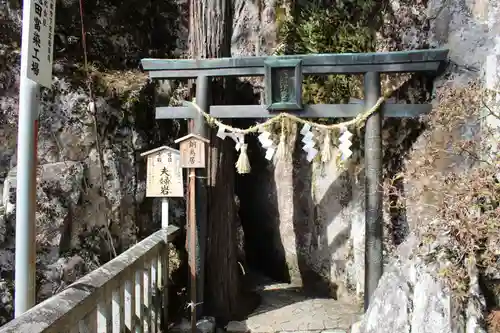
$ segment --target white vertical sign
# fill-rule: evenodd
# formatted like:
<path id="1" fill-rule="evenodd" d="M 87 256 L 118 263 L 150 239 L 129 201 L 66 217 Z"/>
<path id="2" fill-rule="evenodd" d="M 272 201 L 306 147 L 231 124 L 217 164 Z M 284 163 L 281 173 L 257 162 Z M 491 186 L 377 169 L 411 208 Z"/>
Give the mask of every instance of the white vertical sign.
<path id="1" fill-rule="evenodd" d="M 28 46 L 27 55 L 22 59 L 26 73 L 22 73 L 35 82 L 45 87 L 50 88 L 52 84 L 53 51 L 55 19 L 56 0 L 25 0 L 25 5 L 29 6 L 29 27 L 28 40 L 24 41 Z"/>
<path id="2" fill-rule="evenodd" d="M 146 197 L 183 197 L 184 193 L 182 169 L 180 165 L 180 153 L 178 150 L 165 146 L 163 146 L 143 153 L 140 155 L 147 158 L 147 168 L 146 191 Z"/>

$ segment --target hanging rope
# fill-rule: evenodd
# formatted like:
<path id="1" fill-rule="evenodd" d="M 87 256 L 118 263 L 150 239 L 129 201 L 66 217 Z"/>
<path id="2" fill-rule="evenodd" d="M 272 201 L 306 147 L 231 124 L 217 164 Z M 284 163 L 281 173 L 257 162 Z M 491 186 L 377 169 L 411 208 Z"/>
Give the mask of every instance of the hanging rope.
<path id="1" fill-rule="evenodd" d="M 82 47 L 83 51 L 84 63 L 84 70 L 87 76 L 87 86 L 89 90 L 90 98 L 92 102 L 94 101 L 92 89 L 91 90 L 90 74 L 88 66 L 87 46 L 86 39 L 86 35 L 84 23 L 84 15 L 83 4 L 83 0 L 79 0 L 80 17 L 81 21 Z"/>
<path id="2" fill-rule="evenodd" d="M 262 123 L 257 124 L 248 128 L 244 129 L 233 127 L 223 123 L 204 111 L 195 103 L 187 101 L 183 102 L 191 106 L 206 119 L 207 123 L 212 126 L 224 126 L 229 132 L 245 134 L 255 133 L 266 128 L 275 123 L 287 118 L 298 123 L 309 124 L 316 129 L 329 130 L 340 129 L 344 127 L 348 127 L 354 125 L 362 127 L 368 117 L 377 111 L 386 98 L 384 95 L 378 99 L 376 104 L 372 108 L 350 120 L 341 123 L 331 124 L 322 124 L 309 121 L 288 113 L 281 113 L 277 116 L 273 117 Z"/>
<path id="3" fill-rule="evenodd" d="M 276 158 L 281 160 L 285 158 L 286 152 L 286 147 L 285 138 L 286 140 L 285 133 L 285 120 L 282 116 L 281 121 L 281 131 L 278 145 L 276 151 L 276 156 L 278 157 Z"/>
<path id="4" fill-rule="evenodd" d="M 322 124 L 307 120 L 301 118 L 289 113 L 281 113 L 273 117 L 262 123 L 257 124 L 248 128 L 244 129 L 233 127 L 223 123 L 203 110 L 194 102 L 184 101 L 184 104 L 191 106 L 201 115 L 206 119 L 207 123 L 211 126 L 221 126 L 231 132 L 235 133 L 246 134 L 255 133 L 265 129 L 271 125 L 281 121 L 287 118 L 295 122 L 303 124 L 308 124 L 312 127 L 321 130 L 340 130 L 354 125 L 359 129 L 363 127 L 366 121 L 372 114 L 376 112 L 386 99 L 387 99 L 402 86 L 408 82 L 406 80 L 395 88 L 388 91 L 381 97 L 377 101 L 375 105 L 368 110 L 352 119 L 341 123 L 331 124 Z"/>
<path id="5" fill-rule="evenodd" d="M 89 95 L 89 101 L 88 109 L 93 118 L 94 128 L 95 132 L 96 148 L 99 155 L 100 173 L 101 186 L 104 188 L 105 182 L 104 171 L 104 165 L 102 152 L 100 144 L 98 128 L 97 124 L 96 107 L 92 86 L 92 80 L 90 74 L 88 63 L 86 36 L 84 21 L 83 0 L 79 0 L 80 16 L 81 22 L 82 44 L 84 63 L 84 68 L 87 78 L 86 82 Z M 103 195 L 107 206 L 107 209 L 105 213 L 107 224 L 105 229 L 108 240 L 110 251 L 115 258 L 117 255 L 110 229 L 111 225 L 111 221 L 108 214 L 111 210 L 111 206 L 106 195 Z"/>

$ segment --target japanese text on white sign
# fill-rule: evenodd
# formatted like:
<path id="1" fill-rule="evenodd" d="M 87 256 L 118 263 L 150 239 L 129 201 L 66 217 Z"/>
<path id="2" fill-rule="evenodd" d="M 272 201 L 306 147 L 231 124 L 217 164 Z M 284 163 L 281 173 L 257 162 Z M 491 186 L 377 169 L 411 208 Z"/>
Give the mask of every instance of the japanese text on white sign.
<path id="1" fill-rule="evenodd" d="M 184 192 L 183 184 L 182 171 L 180 164 L 180 157 L 178 152 L 175 153 L 167 149 L 148 155 L 147 170 L 146 195 L 148 197 L 182 197 Z"/>
<path id="2" fill-rule="evenodd" d="M 55 0 L 28 0 L 30 5 L 29 42 L 28 57 L 23 61 L 27 61 L 27 77 L 45 87 L 50 88 L 52 84 L 52 74 L 53 52 L 54 37 L 55 15 Z"/>

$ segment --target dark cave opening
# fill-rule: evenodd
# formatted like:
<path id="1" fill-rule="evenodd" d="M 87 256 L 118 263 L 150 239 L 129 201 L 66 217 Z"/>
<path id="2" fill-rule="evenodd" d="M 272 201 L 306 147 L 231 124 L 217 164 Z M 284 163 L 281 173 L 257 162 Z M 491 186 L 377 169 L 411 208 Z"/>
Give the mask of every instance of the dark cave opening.
<path id="1" fill-rule="evenodd" d="M 277 282 L 290 283 L 290 278 L 279 230 L 279 215 L 273 169 L 270 161 L 265 159 L 265 153 L 258 140 L 256 135 L 246 135 L 245 140 L 248 145 L 247 151 L 251 166 L 251 173 L 240 175 L 235 171 L 235 191 L 240 201 L 239 216 L 244 233 L 245 264 L 250 271 L 267 277 Z M 245 119 L 234 121 L 235 127 L 246 128 L 255 124 L 255 120 Z"/>
<path id="2" fill-rule="evenodd" d="M 279 214 L 276 193 L 276 184 L 274 178 L 274 171 L 271 162 L 265 159 L 265 153 L 258 140 L 257 133 L 244 136 L 248 146 L 247 151 L 251 167 L 250 173 L 241 175 L 234 168 L 235 182 L 235 193 L 239 199 L 239 216 L 244 234 L 245 270 L 264 276 L 278 282 L 290 283 L 290 277 L 285 257 L 285 253 L 279 230 Z M 241 80 L 236 80 L 235 93 L 231 95 L 232 104 L 245 105 L 260 104 L 261 96 L 249 81 Z M 232 125 L 241 128 L 247 128 L 255 124 L 258 119 L 233 118 Z"/>

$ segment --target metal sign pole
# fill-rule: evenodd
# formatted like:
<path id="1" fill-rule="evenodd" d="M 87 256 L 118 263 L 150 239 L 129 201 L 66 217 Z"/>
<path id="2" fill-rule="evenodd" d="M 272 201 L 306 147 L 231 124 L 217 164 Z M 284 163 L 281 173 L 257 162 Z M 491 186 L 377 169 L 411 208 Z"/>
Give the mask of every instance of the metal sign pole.
<path id="1" fill-rule="evenodd" d="M 365 311 L 367 310 L 373 294 L 383 273 L 383 230 L 382 193 L 381 189 L 382 179 L 382 112 L 380 110 L 369 116 L 366 122 L 365 133 L 365 205 L 365 284 L 364 303 Z M 376 72 L 367 72 L 364 79 L 366 107 L 371 107 L 376 104 L 381 95 L 380 74 Z"/>
<path id="2" fill-rule="evenodd" d="M 36 190 L 36 154 L 37 118 L 40 86 L 26 78 L 21 78 L 20 104 L 18 128 L 17 167 L 16 225 L 15 278 L 15 316 L 17 317 L 35 305 L 35 263 L 36 259 L 35 236 L 35 212 Z"/>
<path id="3" fill-rule="evenodd" d="M 31 44 L 30 37 L 30 17 L 31 7 L 35 4 L 31 1 L 25 1 L 23 8 L 21 67 L 17 150 L 17 186 L 16 209 L 15 292 L 15 316 L 17 317 L 35 305 L 35 262 L 36 258 L 35 239 L 35 216 L 36 184 L 36 149 L 37 121 L 39 106 L 40 85 L 29 79 L 27 75 L 30 57 L 29 49 Z"/>
<path id="4" fill-rule="evenodd" d="M 36 172 L 38 119 L 40 99 L 40 87 L 43 86 L 50 89 L 52 85 L 53 40 L 55 21 L 55 0 L 25 0 L 23 6 L 20 89 L 17 152 L 17 186 L 16 209 L 16 243 L 15 266 L 15 316 L 17 317 L 35 305 L 35 264 L 36 258 L 35 235 Z"/>

